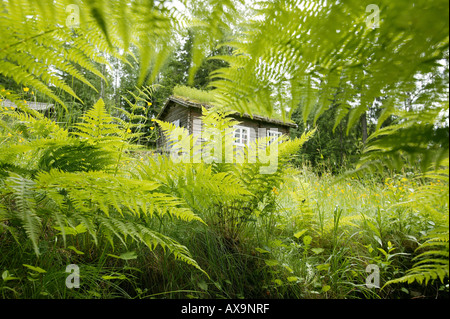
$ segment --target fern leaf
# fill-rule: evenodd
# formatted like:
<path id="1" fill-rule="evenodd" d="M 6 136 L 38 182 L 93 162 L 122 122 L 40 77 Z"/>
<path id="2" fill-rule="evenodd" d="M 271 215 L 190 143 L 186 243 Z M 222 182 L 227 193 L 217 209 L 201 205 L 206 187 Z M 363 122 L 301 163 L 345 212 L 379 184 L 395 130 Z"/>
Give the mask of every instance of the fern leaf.
<path id="1" fill-rule="evenodd" d="M 36 213 L 36 202 L 34 198 L 34 193 L 35 183 L 32 181 L 16 174 L 12 174 L 6 181 L 5 186 L 13 192 L 13 198 L 15 202 L 16 208 L 13 213 L 13 218 L 20 220 L 21 223 L 25 231 L 33 246 L 36 255 L 39 255 L 38 241 L 41 230 L 41 220 Z"/>

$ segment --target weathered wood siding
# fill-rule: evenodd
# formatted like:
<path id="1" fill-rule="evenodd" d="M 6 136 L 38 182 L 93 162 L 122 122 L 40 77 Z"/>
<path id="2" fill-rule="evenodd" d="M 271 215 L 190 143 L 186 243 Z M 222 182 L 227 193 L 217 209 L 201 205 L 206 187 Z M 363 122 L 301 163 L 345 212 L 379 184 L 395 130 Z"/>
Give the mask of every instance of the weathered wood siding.
<path id="1" fill-rule="evenodd" d="M 188 129 L 189 133 L 201 137 L 202 132 L 201 109 L 187 105 L 181 105 L 173 101 L 169 101 L 163 113 L 160 117 L 161 121 L 169 122 L 180 121 L 180 126 Z M 265 137 L 267 133 L 267 130 L 274 129 L 283 134 L 288 135 L 289 133 L 289 127 L 275 123 L 264 122 L 258 119 L 251 119 L 246 117 L 242 117 L 238 115 L 233 115 L 231 116 L 240 122 L 239 126 L 250 128 L 250 143 L 259 137 Z M 157 147 L 162 150 L 166 148 L 166 141 L 160 129 L 159 128 L 160 137 L 157 142 Z"/>
<path id="2" fill-rule="evenodd" d="M 200 110 L 191 108 L 189 109 L 190 117 L 190 126 L 191 128 L 190 133 L 195 136 L 201 134 L 202 127 L 202 123 L 200 118 L 202 114 Z"/>
<path id="3" fill-rule="evenodd" d="M 180 127 L 184 127 L 190 130 L 189 115 L 189 110 L 185 107 L 177 104 L 171 101 L 162 117 L 159 119 L 166 122 L 173 122 L 180 119 Z M 158 148 L 164 148 L 165 144 L 165 138 L 161 130 L 159 129 L 160 138 L 158 139 L 157 144 Z"/>

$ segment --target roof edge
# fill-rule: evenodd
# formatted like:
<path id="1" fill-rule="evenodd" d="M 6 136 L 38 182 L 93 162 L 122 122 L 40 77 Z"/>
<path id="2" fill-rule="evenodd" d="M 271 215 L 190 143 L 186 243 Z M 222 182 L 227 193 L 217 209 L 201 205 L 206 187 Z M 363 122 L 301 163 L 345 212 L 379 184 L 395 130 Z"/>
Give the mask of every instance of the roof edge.
<path id="1" fill-rule="evenodd" d="M 177 96 L 171 95 L 166 101 L 163 107 L 156 117 L 158 120 L 162 116 L 171 101 L 176 103 L 185 107 L 192 107 L 196 108 L 201 109 L 202 107 L 209 108 L 213 107 L 213 105 L 207 103 L 197 102 Z M 299 126 L 293 122 L 285 122 L 281 120 L 258 115 L 250 115 L 246 113 L 241 113 L 237 111 L 233 114 L 241 117 L 275 124 L 289 127 L 296 128 Z"/>

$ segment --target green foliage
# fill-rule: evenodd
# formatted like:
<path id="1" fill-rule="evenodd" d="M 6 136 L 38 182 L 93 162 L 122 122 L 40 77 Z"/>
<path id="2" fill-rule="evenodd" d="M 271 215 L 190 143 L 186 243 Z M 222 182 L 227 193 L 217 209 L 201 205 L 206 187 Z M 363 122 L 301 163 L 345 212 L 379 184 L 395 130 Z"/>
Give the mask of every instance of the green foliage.
<path id="1" fill-rule="evenodd" d="M 83 171 L 99 171 L 115 163 L 113 155 L 103 148 L 88 143 L 88 142 L 75 139 L 69 143 L 71 144 L 62 145 L 60 144 L 50 145 L 42 152 L 42 156 L 38 163 L 38 170 L 47 171 L 54 169 L 66 172 Z"/>
<path id="2" fill-rule="evenodd" d="M 78 99 L 72 88 L 58 75 L 49 71 L 48 65 L 89 86 L 94 87 L 78 69 L 80 67 L 106 80 L 93 63 L 110 64 L 105 55 L 127 64 L 125 57 L 138 61 L 138 84 L 155 81 L 174 50 L 176 35 L 188 36 L 185 63 L 189 67 L 179 74 L 188 72 L 187 81 L 192 85 L 205 57 L 213 51 L 211 61 L 221 61 L 221 68 L 212 67 L 210 86 L 215 88 L 215 100 L 218 105 L 242 112 L 287 118 L 301 104 L 304 123 L 312 115 L 314 124 L 331 106 L 336 107 L 334 129 L 345 120 L 347 135 L 377 100 L 380 104 L 378 114 L 374 119 L 379 129 L 390 117 L 410 118 L 398 112 L 404 102 L 410 108 L 434 108 L 426 101 L 432 99 L 438 111 L 446 111 L 438 103 L 445 100 L 448 89 L 448 77 L 441 69 L 448 69 L 448 20 L 441 14 L 448 11 L 448 2 L 442 1 L 431 5 L 423 1 L 413 6 L 407 1 L 378 4 L 381 19 L 380 26 L 370 27 L 367 21 L 369 14 L 363 8 L 371 3 L 354 1 L 310 6 L 292 1 L 264 2 L 246 6 L 246 16 L 241 15 L 238 3 L 228 1 L 218 6 L 213 0 L 205 3 L 187 2 L 190 18 L 178 9 L 165 6 L 164 2 L 147 6 L 136 0 L 127 5 L 114 0 L 91 3 L 77 2 L 80 10 L 80 24 L 75 28 L 65 27 L 67 15 L 64 9 L 70 2 L 60 1 L 56 7 L 49 0 L 36 5 L 25 0 L 16 4 L 3 3 L 2 26 L 5 30 L 12 27 L 21 32 L 10 33 L 2 39 L 1 59 L 4 64 L 2 75 L 13 78 L 15 82 L 35 88 L 61 104 L 65 104 L 50 88 L 55 87 Z M 426 138 L 437 138 L 443 149 L 448 151 L 443 134 L 427 135 Z M 59 56 L 55 48 L 65 47 L 64 60 Z M 235 24 L 240 24 L 233 34 L 230 27 Z M 411 133 L 423 131 L 417 123 L 418 130 L 412 129 Z M 416 21 L 421 23 L 408 24 L 404 21 Z M 229 48 L 233 48 L 233 54 L 229 56 Z M 51 13 L 53 19 L 45 19 Z"/>
<path id="3" fill-rule="evenodd" d="M 14 218 L 19 219 L 22 224 L 22 226 L 33 245 L 33 248 L 36 254 L 39 254 L 38 241 L 41 231 L 41 219 L 36 212 L 37 201 L 36 200 L 37 195 L 35 191 L 35 184 L 33 181 L 18 175 L 12 175 L 3 183 L 4 187 L 4 192 L 12 192 L 11 200 L 15 203 L 15 211 L 10 213 L 14 214 Z M 8 220 L 9 215 L 5 214 L 3 217 L 3 221 Z"/>
<path id="4" fill-rule="evenodd" d="M 133 178 L 118 168 L 130 135 L 106 111 L 103 103 L 100 99 L 83 117 L 83 122 L 76 124 L 76 132 L 70 133 L 59 128 L 55 123 L 26 114 L 3 113 L 12 117 L 25 117 L 29 120 L 26 126 L 40 128 L 39 132 L 47 132 L 40 137 L 36 132 L 24 146 L 19 143 L 10 142 L 2 145 L 2 150 L 7 150 L 7 155 L 2 157 L 2 166 L 14 165 L 10 161 L 19 159 L 19 164 L 28 169 L 29 175 L 3 171 L 1 199 L 5 209 L 2 215 L 2 225 L 18 221 L 17 230 L 23 229 L 31 242 L 36 254 L 40 254 L 39 245 L 43 224 L 57 226 L 66 242 L 66 229 L 76 225 L 83 226 L 96 244 L 100 244 L 100 240 L 107 239 L 113 246 L 115 237 L 125 246 L 129 239 L 145 245 L 153 251 L 158 245 L 171 252 L 175 258 L 201 269 L 191 257 L 186 247 L 149 227 L 148 221 L 155 217 L 161 220 L 166 218 L 187 221 L 203 221 L 185 206 L 184 201 L 159 190 L 161 184 Z M 24 151 L 31 153 L 32 157 L 22 155 Z M 110 169 L 112 165 L 116 166 L 114 172 Z M 55 138 L 50 138 L 53 133 Z"/>
<path id="5" fill-rule="evenodd" d="M 13 79 L 16 83 L 30 87 L 67 108 L 66 104 L 55 91 L 62 90 L 79 102 L 83 103 L 70 84 L 75 79 L 95 91 L 104 89 L 93 83 L 92 74 L 107 82 L 104 70 L 98 70 L 101 64 L 113 69 L 111 59 L 131 65 L 130 59 L 138 62 L 137 84 L 152 83 L 168 60 L 176 45 L 175 35 L 183 33 L 188 25 L 195 33 L 192 54 L 192 67 L 188 66 L 191 78 L 215 43 L 230 26 L 220 20 L 210 25 L 201 20 L 209 19 L 213 16 L 217 19 L 231 18 L 230 14 L 225 12 L 229 9 L 235 11 L 233 2 L 213 7 L 213 15 L 208 17 L 203 14 L 210 9 L 207 5 L 197 12 L 196 19 L 189 19 L 183 12 L 167 6 L 164 1 L 156 4 L 148 4 L 139 0 L 130 2 L 125 5 L 122 1 L 98 1 L 94 2 L 70 1 L 40 1 L 38 5 L 34 1 L 23 0 L 12 3 L 6 2 L 1 4 L 1 29 L 6 30 L 15 30 L 15 32 L 6 32 L 0 43 L 0 58 L 1 68 L 0 75 Z M 58 52 L 62 47 L 64 51 L 62 55 Z M 80 67 L 88 72 L 80 72 Z M 202 41 L 209 40 L 209 45 Z M 75 5 L 77 10 L 72 10 Z"/>
<path id="6" fill-rule="evenodd" d="M 361 134 L 361 125 L 355 125 L 347 136 L 345 132 L 346 120 L 342 120 L 334 131 L 334 126 L 336 114 L 336 107 L 332 106 L 321 116 L 317 120 L 315 126 L 317 130 L 313 138 L 305 144 L 295 161 L 298 166 L 311 165 L 319 174 L 326 170 L 336 174 L 348 169 L 357 163 L 360 157 L 360 153 L 364 146 Z M 306 128 L 311 127 L 314 120 L 312 114 L 306 123 L 303 122 L 302 116 L 303 104 L 301 104 L 299 108 L 294 111 L 291 118 L 299 127 L 291 129 L 291 136 L 300 136 Z"/>
<path id="7" fill-rule="evenodd" d="M 430 180 L 430 184 L 422 186 L 410 196 L 410 200 L 400 205 L 412 210 L 419 206 L 423 207 L 422 213 L 426 218 L 430 218 L 435 226 L 421 239 L 425 241 L 419 245 L 415 252 L 420 253 L 412 259 L 416 261 L 412 268 L 408 270 L 404 276 L 389 281 L 385 285 L 404 282 L 410 283 L 417 282 L 426 286 L 429 282 L 438 278 L 443 285 L 445 279 L 449 277 L 449 218 L 448 213 L 449 193 L 447 187 L 442 181 L 448 182 L 448 173 L 449 165 L 448 158 L 439 162 L 439 170 L 435 169 L 434 165 L 426 172 L 418 177 Z"/>
<path id="8" fill-rule="evenodd" d="M 439 280 L 442 284 L 446 284 L 444 280 L 449 278 L 449 234 L 448 227 L 441 227 L 433 230 L 428 235 L 424 237 L 426 241 L 419 246 L 416 250 L 422 252 L 412 259 L 416 261 L 416 262 L 411 269 L 408 270 L 405 275 L 399 278 L 388 281 L 385 285 L 390 285 L 396 283 L 409 283 L 417 282 L 426 286 L 429 281 Z"/>
<path id="9" fill-rule="evenodd" d="M 173 90 L 173 94 L 177 96 L 180 96 L 194 101 L 203 103 L 214 104 L 215 98 L 214 100 L 214 95 L 210 92 L 184 86 L 175 86 Z"/>
<path id="10" fill-rule="evenodd" d="M 112 144 L 116 147 L 117 142 L 121 143 L 124 132 L 120 130 L 117 124 L 113 123 L 113 117 L 109 115 L 104 107 L 104 102 L 100 99 L 91 109 L 87 111 L 85 115 L 81 118 L 83 122 L 75 124 L 77 130 L 76 135 L 82 138 L 89 139 L 94 144 L 105 144 L 109 145 Z"/>
<path id="11" fill-rule="evenodd" d="M 154 102 L 157 107 L 161 107 L 164 103 L 168 96 L 179 93 L 174 93 L 174 88 L 178 86 L 186 86 L 188 83 L 188 77 L 190 72 L 192 61 L 192 56 L 194 37 L 193 31 L 189 29 L 186 35 L 182 35 L 180 43 L 168 59 L 168 61 L 157 78 L 157 82 L 159 86 L 154 95 Z M 208 54 L 206 59 L 202 61 L 201 65 L 197 69 L 195 73 L 193 82 L 188 86 L 190 87 L 202 90 L 207 90 L 212 81 L 210 74 L 219 68 L 224 67 L 228 64 L 220 59 L 214 59 L 215 56 L 230 55 L 231 51 L 229 47 L 217 45 L 212 47 L 204 52 L 199 52 L 202 54 Z M 130 70 L 126 76 L 133 73 Z M 184 97 L 189 95 L 180 94 Z"/>
<path id="12" fill-rule="evenodd" d="M 434 108 L 413 112 L 404 112 L 393 124 L 378 130 L 368 138 L 368 144 L 363 153 L 357 168 L 371 168 L 380 169 L 381 165 L 385 165 L 389 168 L 399 170 L 404 164 L 406 159 L 410 163 L 416 164 L 421 171 L 426 172 L 432 165 L 436 170 L 442 161 L 448 160 L 449 152 L 449 132 L 448 128 L 440 126 L 439 123 L 442 112 L 448 112 L 448 103 L 441 103 L 442 108 Z"/>
<path id="13" fill-rule="evenodd" d="M 76 99 L 80 100 L 71 87 L 55 72 L 48 71 L 50 64 L 54 69 L 69 75 L 94 89 L 92 85 L 76 67 L 78 65 L 98 76 L 104 78 L 102 74 L 96 69 L 92 61 L 106 62 L 98 56 L 96 50 L 100 47 L 106 50 L 104 37 L 98 36 L 99 29 L 95 24 L 87 23 L 87 28 L 75 30 L 65 26 L 67 17 L 66 6 L 70 4 L 68 0 L 60 2 L 56 5 L 49 1 L 40 2 L 39 5 L 30 1 L 22 1 L 18 2 L 2 2 L 1 19 L 1 29 L 6 30 L 13 28 L 16 32 L 6 32 L 1 41 L 0 61 L 2 65 L 1 70 L 2 75 L 13 78 L 16 83 L 34 88 L 65 107 L 65 103 L 60 99 L 51 87 L 55 87 L 64 91 Z M 64 47 L 68 48 L 62 55 L 57 51 Z M 51 15 L 53 19 L 46 19 Z M 77 37 L 72 36 L 76 33 Z"/>
<path id="14" fill-rule="evenodd" d="M 428 289 L 432 283 L 448 290 L 448 1 L 384 1 L 378 2 L 380 25 L 373 27 L 367 22 L 369 1 L 318 2 L 281 0 L 246 3 L 239 1 L 184 1 L 189 14 L 168 2 L 104 0 L 92 1 L 41 1 L 19 0 L 0 3 L 0 74 L 0 104 L 5 98 L 14 101 L 19 110 L 1 108 L 0 129 L 0 225 L 1 261 L 8 261 L 8 269 L 2 269 L 1 297 L 78 297 L 131 296 L 125 288 L 138 288 L 138 278 L 159 288 L 171 296 L 186 292 L 193 296 L 241 297 L 245 296 L 344 297 L 400 297 L 393 283 L 418 284 Z M 217 158 L 205 163 L 194 161 L 201 150 L 212 151 L 217 145 L 166 123 L 158 122 L 172 144 L 173 159 L 163 156 L 137 161 L 132 158 L 133 142 L 151 130 L 147 119 L 158 110 L 147 107 L 153 101 L 157 107 L 178 83 L 204 90 L 213 88 L 214 95 L 179 87 L 175 91 L 228 110 L 288 119 L 291 115 L 306 128 L 319 126 L 315 141 L 309 133 L 279 144 L 275 174 L 263 174 L 264 162 L 250 163 L 254 149 L 269 147 L 264 138 L 243 149 L 233 148 L 231 139 L 223 139 L 218 149 L 231 149 L 237 163 Z M 329 180 L 326 171 L 315 185 L 308 172 L 296 179 L 286 177 L 286 169 L 301 145 L 311 139 L 313 150 L 307 150 L 312 159 L 344 163 L 344 158 L 359 154 L 359 133 L 369 133 L 354 179 Z M 90 287 L 79 293 L 57 287 L 65 273 L 56 267 L 72 260 L 86 261 L 84 280 Z M 25 100 L 53 100 L 57 118 L 72 121 L 82 115 L 83 105 L 95 105 L 74 125 L 63 127 L 29 108 Z M 361 286 L 365 278 L 364 265 L 373 262 L 379 264 L 388 283 L 382 291 L 371 291 Z M 416 185 L 381 183 L 377 172 L 403 174 L 420 171 Z M 213 109 L 202 117 L 204 124 L 221 132 L 237 124 Z M 115 80 L 123 79 L 123 87 L 113 91 L 120 118 L 109 115 L 105 104 L 111 103 L 109 70 L 116 70 Z M 206 282 L 182 266 L 201 268 L 205 264 L 215 280 Z M 80 25 L 69 26 L 67 7 L 74 3 L 80 10 Z M 154 100 L 154 91 L 141 86 L 157 82 L 163 86 Z M 149 276 L 129 265 L 139 261 Z M 194 246 L 195 255 L 182 244 L 182 239 Z M 180 38 L 186 39 L 181 51 L 176 49 Z M 108 254 L 109 248 L 127 251 Z M 118 99 L 128 91 L 133 98 Z M 136 295 L 142 297 L 147 292 L 136 289 Z M 164 252 L 172 253 L 176 259 L 169 260 Z M 30 252 L 40 257 L 33 263 Z"/>
<path id="15" fill-rule="evenodd" d="M 380 27 L 370 27 L 367 22 L 369 14 L 364 10 L 371 2 L 351 1 L 311 5 L 307 2 L 287 1 L 275 1 L 261 3 L 253 9 L 254 19 L 249 19 L 242 30 L 226 44 L 234 48 L 233 55 L 220 57 L 229 63 L 229 67 L 217 70 L 213 74 L 217 104 L 230 107 L 241 112 L 254 113 L 253 106 L 258 106 L 258 111 L 270 117 L 277 111 L 285 118 L 300 105 L 305 125 L 312 116 L 314 125 L 330 108 L 335 108 L 333 131 L 342 123 L 346 123 L 345 133 L 349 134 L 351 129 L 360 122 L 360 118 L 378 102 L 379 112 L 371 119 L 379 130 L 391 118 L 398 119 L 397 124 L 406 123 L 411 129 L 398 131 L 399 127 L 387 128 L 378 135 L 377 142 L 367 145 L 367 151 L 377 155 L 379 160 L 388 165 L 394 157 L 422 154 L 428 160 L 429 156 L 423 153 L 428 141 L 437 146 L 439 154 L 448 153 L 448 136 L 439 131 L 433 133 L 429 125 L 439 125 L 428 121 L 412 121 L 413 114 L 434 112 L 448 118 L 448 109 L 445 105 L 448 95 L 448 2 L 442 1 L 430 5 L 425 0 L 413 5 L 410 1 L 384 2 L 378 3 Z M 407 145 L 407 140 L 420 140 L 423 146 L 416 150 L 416 145 Z M 407 134 L 404 147 L 393 146 Z M 381 144 L 395 148 L 387 155 Z M 438 121 L 444 132 L 449 126 Z M 401 112 L 405 103 L 409 112 Z M 416 24 L 407 23 L 416 19 L 421 21 Z M 436 152 L 427 149 L 427 153 Z"/>
<path id="16" fill-rule="evenodd" d="M 203 110 L 202 120 L 204 133 L 209 132 L 215 132 L 208 138 L 190 135 L 185 128 L 177 127 L 170 123 L 157 121 L 161 128 L 170 147 L 171 157 L 176 163 L 171 163 L 168 159 L 149 160 L 150 167 L 144 165 L 141 171 L 145 177 L 162 183 L 178 196 L 186 199 L 194 212 L 207 213 L 207 224 L 217 225 L 229 238 L 237 239 L 244 224 L 254 218 L 256 214 L 271 214 L 275 208 L 273 204 L 273 191 L 283 180 L 285 171 L 292 155 L 313 135 L 314 131 L 305 134 L 300 138 L 292 140 L 282 137 L 273 141 L 277 145 L 276 154 L 270 147 L 271 154 L 267 155 L 269 138 L 265 137 L 257 139 L 241 149 L 234 146 L 233 126 L 239 122 L 228 116 L 230 112 L 219 112 L 213 108 Z M 213 158 L 208 156 L 213 149 L 216 153 Z M 270 164 L 275 165 L 270 172 L 266 171 Z M 269 161 L 262 159 L 263 153 Z"/>

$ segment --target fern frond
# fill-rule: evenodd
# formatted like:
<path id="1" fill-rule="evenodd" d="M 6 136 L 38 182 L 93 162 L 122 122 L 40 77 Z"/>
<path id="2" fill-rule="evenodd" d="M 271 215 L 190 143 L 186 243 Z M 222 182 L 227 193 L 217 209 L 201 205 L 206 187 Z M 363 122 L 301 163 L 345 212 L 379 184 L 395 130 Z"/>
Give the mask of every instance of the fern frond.
<path id="1" fill-rule="evenodd" d="M 82 171 L 96 171 L 103 170 L 112 165 L 115 164 L 116 159 L 114 154 L 103 148 L 93 145 L 91 145 L 86 142 L 77 140 L 71 141 L 64 143 L 56 143 L 45 148 L 42 153 L 38 163 L 38 169 L 45 171 L 55 169 L 67 172 Z"/>
<path id="2" fill-rule="evenodd" d="M 192 257 L 188 249 L 174 240 L 143 225 L 129 220 L 125 220 L 112 217 L 107 217 L 98 216 L 97 219 L 101 227 L 103 227 L 114 234 L 116 236 L 125 244 L 124 238 L 129 237 L 138 242 L 145 244 L 149 249 L 153 250 L 160 245 L 165 250 L 167 250 L 174 255 L 175 259 L 180 260 L 196 268 L 206 274 Z"/>
<path id="3" fill-rule="evenodd" d="M 443 283 L 445 278 L 449 278 L 449 237 L 448 222 L 446 227 L 438 227 L 425 237 L 428 239 L 415 250 L 426 250 L 412 259 L 415 260 L 419 260 L 406 273 L 406 275 L 399 278 L 388 281 L 385 285 L 404 282 L 410 283 L 417 282 L 426 285 L 431 281 L 438 279 Z"/>
<path id="4" fill-rule="evenodd" d="M 142 180 L 135 180 L 117 176 L 102 172 L 84 172 L 80 173 L 74 172 L 62 172 L 54 169 L 47 172 L 41 172 L 37 174 L 36 181 L 40 187 L 49 190 L 47 195 L 51 198 L 55 195 L 59 197 L 57 190 L 64 189 L 67 193 L 68 198 L 79 212 L 87 212 L 98 209 L 108 216 L 115 211 L 133 216 L 147 215 L 151 217 L 155 213 L 161 216 L 166 214 L 179 219 L 187 221 L 192 221 L 196 220 L 202 222 L 201 218 L 194 214 L 189 210 L 183 207 L 183 201 L 167 194 L 156 192 L 160 185 L 158 183 Z"/>
<path id="5" fill-rule="evenodd" d="M 182 127 L 176 127 L 173 123 L 169 123 L 158 120 L 156 120 L 160 127 L 164 135 L 167 145 L 170 145 L 170 152 L 172 159 L 178 162 L 190 162 L 193 155 L 201 153 L 201 148 L 198 142 L 199 136 L 190 135 L 187 129 Z"/>
<path id="6" fill-rule="evenodd" d="M 33 181 L 16 174 L 10 174 L 12 175 L 5 180 L 5 188 L 12 192 L 12 198 L 14 201 L 15 206 L 11 212 L 12 216 L 12 219 L 18 219 L 20 222 L 32 244 L 36 255 L 39 255 L 38 243 L 41 230 L 41 218 L 36 214 L 35 185 Z"/>

